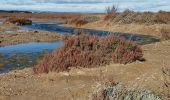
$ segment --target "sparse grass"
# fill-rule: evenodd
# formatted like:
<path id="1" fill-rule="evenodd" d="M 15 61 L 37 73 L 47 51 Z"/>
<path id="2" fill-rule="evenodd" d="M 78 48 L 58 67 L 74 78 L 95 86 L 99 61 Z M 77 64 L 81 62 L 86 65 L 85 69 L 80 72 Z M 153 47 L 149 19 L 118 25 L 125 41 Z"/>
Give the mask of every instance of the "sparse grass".
<path id="1" fill-rule="evenodd" d="M 95 16 L 85 16 L 84 19 L 86 21 L 89 23 L 99 21 L 101 19 L 99 17 Z"/>
<path id="2" fill-rule="evenodd" d="M 61 72 L 62 71 L 67 71 L 72 67 L 84 67 L 89 68 L 108 64 L 112 62 L 117 63 L 126 64 L 138 60 L 143 56 L 141 48 L 136 44 L 117 37 L 112 35 L 104 37 L 91 36 L 89 35 L 81 34 L 83 35 L 71 36 L 72 37 L 66 36 L 65 39 L 65 44 L 60 48 L 56 50 L 52 53 L 48 55 L 45 56 L 43 60 L 40 61 L 34 69 L 34 73 L 47 73 L 51 71 Z"/>
<path id="3" fill-rule="evenodd" d="M 127 9 L 124 12 L 120 13 L 112 13 L 106 14 L 104 20 L 108 20 L 108 19 L 112 21 L 112 23 L 128 24 L 134 23 L 141 24 L 169 24 L 170 22 L 170 14 L 169 12 L 165 12 L 161 11 L 156 13 L 150 12 L 135 12 L 131 10 Z"/>

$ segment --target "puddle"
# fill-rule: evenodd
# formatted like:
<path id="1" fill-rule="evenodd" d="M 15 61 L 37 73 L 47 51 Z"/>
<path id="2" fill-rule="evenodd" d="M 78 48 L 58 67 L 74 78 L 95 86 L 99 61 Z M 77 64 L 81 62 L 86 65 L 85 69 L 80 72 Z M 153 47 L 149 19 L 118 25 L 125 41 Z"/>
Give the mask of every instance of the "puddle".
<path id="1" fill-rule="evenodd" d="M 18 69 L 27 67 L 34 66 L 37 61 L 37 60 L 41 59 L 44 54 L 48 54 L 49 53 L 53 50 L 62 46 L 63 42 L 61 41 L 57 41 L 55 42 L 41 42 L 37 43 L 35 42 L 22 44 L 14 45 L 10 46 L 0 47 L 0 73 L 8 72 L 9 71 L 14 69 Z"/>

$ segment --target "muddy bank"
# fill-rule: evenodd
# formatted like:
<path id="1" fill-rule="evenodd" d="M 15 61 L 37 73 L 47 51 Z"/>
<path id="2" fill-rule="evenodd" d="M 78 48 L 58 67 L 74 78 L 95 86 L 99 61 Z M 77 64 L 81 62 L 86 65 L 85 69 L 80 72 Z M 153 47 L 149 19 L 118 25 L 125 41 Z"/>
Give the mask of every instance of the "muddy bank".
<path id="1" fill-rule="evenodd" d="M 65 72 L 59 73 L 52 72 L 48 74 L 33 75 L 31 67 L 23 70 L 18 70 L 3 74 L 0 75 L 0 99 L 7 100 L 21 100 L 19 99 L 28 100 L 31 98 L 33 100 L 57 100 L 55 99 L 62 100 L 68 100 L 72 99 L 74 100 L 78 99 L 83 100 L 90 100 L 91 96 L 95 89 L 105 83 L 107 80 L 112 79 L 116 82 L 119 82 L 123 84 L 128 87 L 136 89 L 139 88 L 143 88 L 148 90 L 153 91 L 157 94 L 161 94 L 162 92 L 167 90 L 169 88 L 163 88 L 164 84 L 164 78 L 162 74 L 162 67 L 165 66 L 169 67 L 170 51 L 170 41 L 166 41 L 158 43 L 143 46 L 142 47 L 144 51 L 144 58 L 147 60 L 144 62 L 137 62 L 130 64 L 125 65 L 117 64 L 111 64 L 107 66 L 104 66 L 100 68 L 84 69 L 73 69 L 69 72 Z"/>
<path id="2" fill-rule="evenodd" d="M 9 33 L 4 33 L 0 34 L 1 35 L 0 38 L 0 46 L 4 46 L 17 44 L 21 43 L 34 42 L 48 42 L 52 41 L 61 40 L 61 35 L 49 32 L 45 32 L 31 31 L 27 31 L 23 32 Z"/>

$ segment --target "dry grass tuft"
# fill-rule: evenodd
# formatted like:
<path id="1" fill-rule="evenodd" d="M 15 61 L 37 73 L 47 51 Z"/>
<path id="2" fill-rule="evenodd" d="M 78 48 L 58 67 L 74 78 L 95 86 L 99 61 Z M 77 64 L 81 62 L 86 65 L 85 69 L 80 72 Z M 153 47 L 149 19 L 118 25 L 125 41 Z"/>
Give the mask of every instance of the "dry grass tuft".
<path id="1" fill-rule="evenodd" d="M 169 40 L 170 38 L 170 30 L 166 28 L 162 28 L 160 31 L 161 37 L 163 40 Z"/>
<path id="2" fill-rule="evenodd" d="M 86 16 L 76 15 L 78 16 L 74 15 L 76 16 L 71 16 L 71 17 L 65 20 L 65 24 L 69 24 L 78 26 L 79 27 L 88 23 L 99 21 L 101 19 L 97 16 L 91 16 L 93 15 Z"/>
<path id="3" fill-rule="evenodd" d="M 10 18 L 6 19 L 4 23 L 10 23 L 18 25 L 31 25 L 32 23 L 32 21 L 28 19 L 22 18 L 18 18 L 12 17 L 14 18 Z"/>
<path id="4" fill-rule="evenodd" d="M 106 21 L 113 20 L 117 15 L 117 13 L 113 13 L 115 14 L 112 13 L 110 14 L 106 14 L 104 17 L 104 21 Z"/>
<path id="5" fill-rule="evenodd" d="M 83 16 L 78 15 L 76 16 L 72 16 L 72 17 L 67 19 L 66 21 L 65 19 L 65 24 L 72 24 L 77 26 L 81 26 L 87 24 L 88 22 L 81 17 Z"/>

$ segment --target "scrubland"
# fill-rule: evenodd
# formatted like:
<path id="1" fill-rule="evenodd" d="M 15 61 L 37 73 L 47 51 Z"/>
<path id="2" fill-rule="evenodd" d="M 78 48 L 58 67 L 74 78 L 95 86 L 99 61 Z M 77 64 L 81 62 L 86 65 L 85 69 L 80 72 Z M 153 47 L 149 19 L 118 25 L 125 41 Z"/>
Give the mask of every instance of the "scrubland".
<path id="1" fill-rule="evenodd" d="M 156 13 L 148 12 L 137 12 L 126 10 L 122 13 L 116 12 L 109 12 L 106 14 L 38 14 L 23 14 L 19 15 L 11 14 L 0 14 L 1 18 L 13 17 L 20 16 L 26 18 L 46 20 L 46 21 L 53 20 L 58 21 L 56 20 L 64 21 L 66 27 L 77 27 L 95 29 L 116 32 L 122 32 L 134 34 L 138 34 L 155 36 L 160 38 L 161 42 L 141 46 L 135 43 L 112 35 L 104 37 L 92 36 L 83 34 L 79 34 L 72 36 L 64 36 L 63 39 L 65 42 L 61 48 L 55 50 L 50 54 L 45 55 L 43 59 L 38 62 L 33 68 L 28 68 L 21 70 L 17 70 L 0 75 L 0 99 L 13 100 L 17 100 L 22 99 L 26 100 L 31 98 L 33 100 L 47 100 L 45 99 L 53 100 L 57 99 L 74 100 L 78 99 L 83 100 L 130 100 L 134 98 L 138 100 L 168 100 L 170 97 L 170 58 L 170 13 L 162 11 Z M 45 15 L 47 19 L 43 19 Z M 33 34 L 39 34 L 34 32 L 33 32 Z M 42 38 L 41 33 L 40 37 Z"/>

